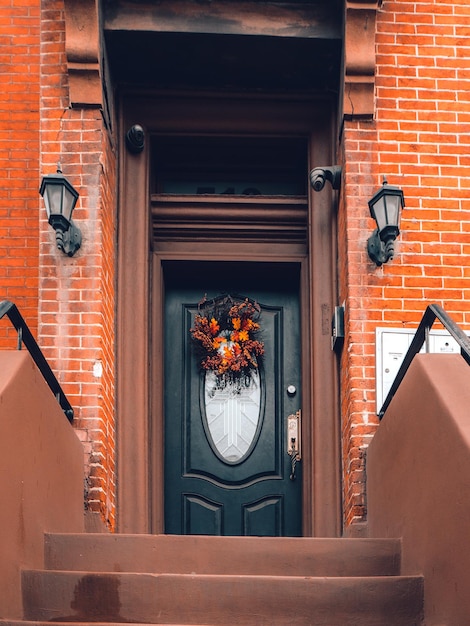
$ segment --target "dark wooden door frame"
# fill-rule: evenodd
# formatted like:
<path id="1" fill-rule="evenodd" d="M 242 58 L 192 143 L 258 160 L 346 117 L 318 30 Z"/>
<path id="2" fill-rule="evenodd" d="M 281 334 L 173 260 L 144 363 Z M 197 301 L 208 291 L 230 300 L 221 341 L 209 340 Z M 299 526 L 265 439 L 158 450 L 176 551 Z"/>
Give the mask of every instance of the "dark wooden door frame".
<path id="1" fill-rule="evenodd" d="M 121 102 L 120 137 L 120 171 L 118 220 L 117 387 L 117 511 L 119 532 L 156 533 L 163 531 L 163 474 L 162 341 L 163 260 L 170 259 L 289 261 L 301 263 L 301 295 L 302 341 L 305 348 L 302 353 L 303 406 L 303 531 L 306 536 L 339 536 L 341 530 L 339 433 L 336 370 L 335 358 L 331 350 L 331 319 L 336 293 L 336 207 L 330 190 L 326 188 L 321 194 L 309 191 L 308 256 L 295 245 L 257 245 L 254 255 L 251 246 L 239 245 L 231 251 L 224 245 L 207 252 L 208 246 L 195 243 L 189 247 L 171 245 L 155 254 L 152 249 L 149 185 L 149 141 L 141 154 L 126 151 L 124 138 L 129 127 L 138 122 L 148 131 L 189 132 L 208 132 L 283 133 L 305 133 L 312 136 L 309 167 L 333 164 L 334 115 L 330 103 L 321 100 L 232 97 L 223 101 L 225 116 L 215 116 L 221 101 L 207 96 L 193 99 L 188 117 L 188 100 L 157 94 L 139 96 L 123 94 Z"/>

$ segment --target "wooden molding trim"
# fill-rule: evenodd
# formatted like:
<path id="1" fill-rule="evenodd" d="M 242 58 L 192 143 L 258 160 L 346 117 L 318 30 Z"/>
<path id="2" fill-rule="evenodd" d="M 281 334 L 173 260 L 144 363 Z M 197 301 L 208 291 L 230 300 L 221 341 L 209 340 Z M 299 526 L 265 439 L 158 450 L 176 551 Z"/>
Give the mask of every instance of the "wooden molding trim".
<path id="1" fill-rule="evenodd" d="M 345 119 L 372 119 L 375 111 L 375 76 L 376 54 L 375 45 L 376 23 L 376 14 L 382 0 L 346 0 L 346 7 L 344 45 L 344 75 L 343 98 L 343 114 Z"/>
<path id="2" fill-rule="evenodd" d="M 308 220 L 308 205 L 306 197 L 293 197 L 245 196 L 230 197 L 224 196 L 178 196 L 152 195 L 152 217 L 154 244 L 156 250 L 160 241 L 231 241 L 234 237 L 255 242 L 265 242 L 273 244 L 290 242 L 305 243 Z"/>
<path id="3" fill-rule="evenodd" d="M 65 18 L 65 31 L 67 67 L 69 79 L 70 101 L 71 106 L 102 106 L 102 90 L 100 72 L 100 47 L 98 9 L 98 0 L 64 0 Z"/>

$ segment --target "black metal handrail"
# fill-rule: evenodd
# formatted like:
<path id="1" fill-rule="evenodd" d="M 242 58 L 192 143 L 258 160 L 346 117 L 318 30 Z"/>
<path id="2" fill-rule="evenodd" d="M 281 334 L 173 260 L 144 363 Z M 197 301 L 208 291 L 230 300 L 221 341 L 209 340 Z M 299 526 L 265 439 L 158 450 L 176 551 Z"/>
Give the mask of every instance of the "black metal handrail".
<path id="1" fill-rule="evenodd" d="M 26 323 L 15 304 L 9 301 L 2 301 L 0 304 L 0 320 L 6 315 L 10 320 L 18 334 L 18 350 L 21 350 L 22 343 L 24 344 L 51 390 L 59 403 L 69 421 L 73 422 L 74 411 L 70 403 L 66 397 L 60 385 Z"/>
<path id="2" fill-rule="evenodd" d="M 385 400 L 378 414 L 379 419 L 383 419 L 382 418 L 405 375 L 414 357 L 421 349 L 425 343 L 427 347 L 427 351 L 429 351 L 429 332 L 436 319 L 440 321 L 444 327 L 458 344 L 460 348 L 461 354 L 467 363 L 470 364 L 470 339 L 457 325 L 445 311 L 437 304 L 432 304 L 427 307 L 413 339 L 406 354 Z"/>

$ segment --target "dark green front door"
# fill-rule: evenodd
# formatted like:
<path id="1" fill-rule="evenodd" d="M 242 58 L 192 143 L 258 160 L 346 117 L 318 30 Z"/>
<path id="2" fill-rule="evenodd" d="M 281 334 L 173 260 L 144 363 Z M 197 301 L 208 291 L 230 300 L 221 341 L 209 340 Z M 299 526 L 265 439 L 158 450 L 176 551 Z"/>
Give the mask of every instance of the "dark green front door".
<path id="1" fill-rule="evenodd" d="M 301 462 L 296 464 L 293 477 L 291 458 L 288 453 L 287 418 L 301 409 L 299 283 L 299 273 L 297 264 L 253 263 L 170 262 L 164 266 L 165 294 L 165 418 L 165 465 L 165 533 L 174 534 L 297 536 L 301 534 Z M 226 388 L 219 391 L 200 367 L 201 356 L 195 351 L 190 332 L 202 298 L 214 299 L 223 294 L 255 302 L 261 307 L 259 339 L 264 343 L 264 355 L 249 389 L 237 394 Z"/>

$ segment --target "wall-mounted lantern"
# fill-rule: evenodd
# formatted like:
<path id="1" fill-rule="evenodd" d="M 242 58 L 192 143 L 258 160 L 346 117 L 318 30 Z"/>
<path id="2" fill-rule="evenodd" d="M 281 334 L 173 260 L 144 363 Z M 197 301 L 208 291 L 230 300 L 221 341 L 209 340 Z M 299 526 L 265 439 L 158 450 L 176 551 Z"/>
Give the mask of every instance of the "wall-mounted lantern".
<path id="1" fill-rule="evenodd" d="M 388 185 L 387 180 L 384 178 L 383 186 L 371 199 L 368 203 L 371 215 L 376 220 L 377 228 L 367 242 L 367 249 L 369 257 L 379 266 L 393 258 L 394 252 L 394 242 L 400 232 L 399 228 L 401 212 L 405 205 L 403 192 L 400 188 Z"/>
<path id="2" fill-rule="evenodd" d="M 75 189 L 63 175 L 59 164 L 56 174 L 47 175 L 43 177 L 39 192 L 44 199 L 49 224 L 56 230 L 56 237 L 57 247 L 69 256 L 73 256 L 80 247 L 82 238 L 81 232 L 79 228 L 75 226 L 72 220 L 72 214 L 79 196 L 78 192 Z"/>

